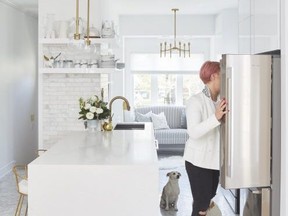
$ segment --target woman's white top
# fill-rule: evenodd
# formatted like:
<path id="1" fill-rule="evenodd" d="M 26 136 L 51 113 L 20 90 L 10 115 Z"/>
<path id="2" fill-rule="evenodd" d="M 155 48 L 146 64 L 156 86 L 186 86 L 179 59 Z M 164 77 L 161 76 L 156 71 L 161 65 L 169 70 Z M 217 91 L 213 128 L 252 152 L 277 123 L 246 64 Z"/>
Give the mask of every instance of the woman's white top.
<path id="1" fill-rule="evenodd" d="M 216 106 L 215 102 L 211 99 L 209 94 L 207 94 L 207 86 L 203 91 L 193 96 L 188 100 L 186 105 L 187 127 L 189 138 L 186 143 L 185 148 L 184 155 L 184 159 L 189 162 L 196 166 L 209 169 L 219 170 L 220 158 L 220 129 L 219 127 L 220 123 L 217 119 L 215 115 Z"/>

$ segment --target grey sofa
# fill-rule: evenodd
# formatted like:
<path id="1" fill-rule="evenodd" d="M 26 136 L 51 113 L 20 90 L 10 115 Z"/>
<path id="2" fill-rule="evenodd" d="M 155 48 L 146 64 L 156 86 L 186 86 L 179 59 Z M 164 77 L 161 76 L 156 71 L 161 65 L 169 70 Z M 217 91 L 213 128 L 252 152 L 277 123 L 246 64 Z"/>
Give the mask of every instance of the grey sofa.
<path id="1" fill-rule="evenodd" d="M 145 114 L 151 111 L 156 114 L 164 112 L 168 125 L 171 129 L 160 129 L 154 130 L 155 139 L 158 140 L 159 147 L 159 151 L 172 151 L 183 152 L 184 150 L 185 144 L 188 138 L 186 118 L 185 106 L 170 105 L 160 105 L 156 106 L 150 106 L 139 108 L 137 108 L 133 111 L 143 114 Z"/>

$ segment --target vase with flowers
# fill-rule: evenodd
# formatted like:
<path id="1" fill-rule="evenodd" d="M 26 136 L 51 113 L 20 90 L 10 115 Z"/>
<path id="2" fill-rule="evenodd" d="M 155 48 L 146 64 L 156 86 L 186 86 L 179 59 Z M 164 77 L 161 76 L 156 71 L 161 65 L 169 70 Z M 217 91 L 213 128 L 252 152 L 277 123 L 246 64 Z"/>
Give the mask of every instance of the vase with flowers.
<path id="1" fill-rule="evenodd" d="M 80 113 L 79 111 L 80 116 L 79 119 L 81 119 L 85 120 L 85 127 L 87 127 L 89 131 L 101 131 L 102 129 L 102 122 L 107 119 L 108 119 L 111 114 L 111 112 L 107 107 L 108 103 L 103 101 L 103 98 L 102 100 L 96 95 L 94 95 L 87 99 L 86 100 L 81 97 L 79 100 Z"/>

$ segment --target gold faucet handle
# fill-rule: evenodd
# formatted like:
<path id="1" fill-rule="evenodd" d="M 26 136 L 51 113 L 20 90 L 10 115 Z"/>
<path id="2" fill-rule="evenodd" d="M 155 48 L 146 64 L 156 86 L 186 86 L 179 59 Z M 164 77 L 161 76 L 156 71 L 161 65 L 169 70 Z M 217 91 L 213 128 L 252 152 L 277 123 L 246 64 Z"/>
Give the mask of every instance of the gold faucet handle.
<path id="1" fill-rule="evenodd" d="M 112 121 L 112 119 L 114 114 L 110 115 L 108 121 L 109 119 L 110 124 Z"/>

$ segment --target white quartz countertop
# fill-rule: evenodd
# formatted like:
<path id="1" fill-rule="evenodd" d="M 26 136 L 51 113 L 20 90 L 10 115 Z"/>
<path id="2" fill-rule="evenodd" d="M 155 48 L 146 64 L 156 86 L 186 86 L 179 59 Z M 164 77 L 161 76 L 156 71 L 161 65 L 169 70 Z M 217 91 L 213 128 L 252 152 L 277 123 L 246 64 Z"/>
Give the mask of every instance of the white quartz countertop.
<path id="1" fill-rule="evenodd" d="M 155 149 L 154 140 L 155 140 L 154 135 L 153 127 L 152 123 L 145 123 L 145 130 L 119 130 L 96 132 L 83 131 L 69 132 L 50 149 L 39 157 L 29 164 L 30 166 L 37 165 L 113 165 L 144 165 L 157 163 L 157 154 Z"/>
<path id="2" fill-rule="evenodd" d="M 159 215 L 159 175 L 157 155 L 154 139 L 153 123 L 145 123 L 145 130 L 116 130 L 109 132 L 91 132 L 85 131 L 69 132 L 52 147 L 28 165 L 29 186 L 28 189 L 29 215 L 33 216 L 70 215 L 68 216 L 90 215 L 149 216 Z"/>

